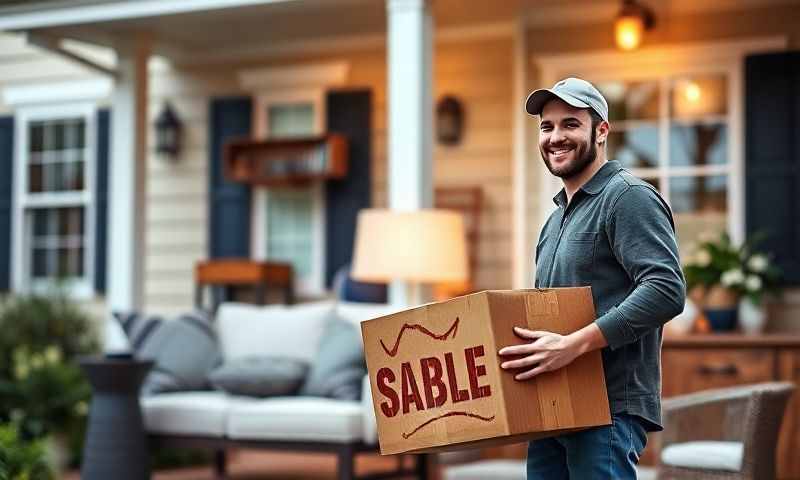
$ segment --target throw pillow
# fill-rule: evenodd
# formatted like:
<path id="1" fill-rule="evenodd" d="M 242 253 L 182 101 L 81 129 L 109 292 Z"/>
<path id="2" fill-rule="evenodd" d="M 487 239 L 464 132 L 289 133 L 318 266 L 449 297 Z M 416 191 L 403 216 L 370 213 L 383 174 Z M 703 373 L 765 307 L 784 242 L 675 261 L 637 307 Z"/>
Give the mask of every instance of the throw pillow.
<path id="1" fill-rule="evenodd" d="M 231 303 L 223 303 L 217 311 L 216 320 L 223 357 L 227 360 L 244 357 L 267 355 L 289 357 L 312 362 L 328 318 L 334 307 L 332 302 L 322 302 L 284 306 L 261 306 Z"/>
<path id="2" fill-rule="evenodd" d="M 149 317 L 139 314 L 114 314 L 129 337 L 132 351 L 137 358 L 154 360 L 155 364 L 142 386 L 141 394 L 148 395 L 163 392 L 207 389 L 209 385 L 207 379 L 208 373 L 222 361 L 216 335 L 210 321 L 203 312 L 184 314 L 175 319 L 167 321 L 157 317 Z"/>
<path id="3" fill-rule="evenodd" d="M 360 331 L 352 324 L 332 313 L 324 331 L 310 372 L 300 391 L 301 395 L 317 396 L 348 400 L 360 400 L 362 378 L 367 373 L 361 338 Z"/>
<path id="4" fill-rule="evenodd" d="M 250 356 L 227 361 L 209 374 L 208 378 L 211 385 L 230 394 L 259 397 L 281 396 L 294 394 L 302 383 L 309 368 L 308 363 L 302 360 L 292 358 L 276 356 Z"/>

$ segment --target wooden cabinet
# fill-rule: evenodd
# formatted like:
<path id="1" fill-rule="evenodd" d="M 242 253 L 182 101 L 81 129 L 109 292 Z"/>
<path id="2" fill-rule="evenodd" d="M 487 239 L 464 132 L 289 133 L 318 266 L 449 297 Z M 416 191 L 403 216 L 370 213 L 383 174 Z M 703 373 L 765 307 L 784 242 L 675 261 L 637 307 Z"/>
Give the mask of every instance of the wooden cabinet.
<path id="1" fill-rule="evenodd" d="M 800 336 L 772 335 L 757 336 L 729 335 L 696 335 L 665 339 L 662 352 L 662 395 L 666 397 L 708 389 L 770 381 L 792 381 L 800 386 Z M 779 478 L 800 478 L 800 395 L 796 393 L 787 409 L 783 423 L 777 456 Z M 649 452 L 650 461 L 655 452 Z"/>

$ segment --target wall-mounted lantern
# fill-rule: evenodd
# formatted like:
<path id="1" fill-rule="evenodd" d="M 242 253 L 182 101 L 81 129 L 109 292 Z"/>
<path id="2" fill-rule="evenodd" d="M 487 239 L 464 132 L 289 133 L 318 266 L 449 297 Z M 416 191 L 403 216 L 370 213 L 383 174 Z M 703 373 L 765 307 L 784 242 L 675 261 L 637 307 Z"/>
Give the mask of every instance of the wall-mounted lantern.
<path id="1" fill-rule="evenodd" d="M 446 145 L 457 145 L 461 140 L 463 134 L 464 124 L 464 110 L 461 101 L 454 97 L 449 95 L 443 97 L 438 103 L 436 109 L 436 132 L 439 143 Z"/>
<path id="2" fill-rule="evenodd" d="M 156 150 L 158 154 L 173 160 L 177 159 L 181 149 L 182 137 L 182 124 L 168 101 L 166 102 L 161 112 L 155 120 L 156 140 Z"/>
<path id="3" fill-rule="evenodd" d="M 639 3 L 635 0 L 623 0 L 620 11 L 615 21 L 615 38 L 618 48 L 625 50 L 634 50 L 640 45 L 644 32 L 653 28 L 655 23 L 655 17 L 653 11 L 646 6 Z"/>

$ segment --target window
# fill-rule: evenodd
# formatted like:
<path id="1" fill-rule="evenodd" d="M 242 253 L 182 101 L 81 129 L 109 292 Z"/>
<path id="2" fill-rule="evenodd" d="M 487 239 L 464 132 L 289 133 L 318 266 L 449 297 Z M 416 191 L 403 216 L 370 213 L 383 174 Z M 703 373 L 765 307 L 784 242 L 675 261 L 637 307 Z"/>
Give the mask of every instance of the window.
<path id="1" fill-rule="evenodd" d="M 728 77 L 723 73 L 707 73 L 696 75 L 674 75 L 643 81 L 603 81 L 596 84 L 609 102 L 609 118 L 612 128 L 608 143 L 608 158 L 618 160 L 627 168 L 656 187 L 673 209 L 679 244 L 684 255 L 701 237 L 729 231 L 729 198 L 736 185 L 731 179 L 734 171 L 730 156 L 729 136 Z"/>
<path id="2" fill-rule="evenodd" d="M 93 264 L 92 237 L 94 212 L 92 202 L 94 163 L 94 107 L 87 105 L 68 105 L 19 109 L 17 116 L 17 147 L 15 173 L 15 242 L 14 269 L 15 289 L 21 291 L 44 292 L 57 286 L 64 288 L 72 296 L 86 298 L 92 295 L 92 278 Z"/>
<path id="3" fill-rule="evenodd" d="M 324 253 L 324 189 L 320 182 L 309 187 L 299 188 L 259 188 L 254 192 L 254 251 L 257 258 L 288 262 L 292 264 L 297 282 L 296 288 L 301 295 L 316 296 L 324 293 L 325 258 Z M 322 90 L 307 92 L 290 92 L 279 95 L 260 95 L 256 100 L 255 136 L 262 138 L 281 138 L 316 135 L 324 131 L 321 120 L 323 115 Z"/>

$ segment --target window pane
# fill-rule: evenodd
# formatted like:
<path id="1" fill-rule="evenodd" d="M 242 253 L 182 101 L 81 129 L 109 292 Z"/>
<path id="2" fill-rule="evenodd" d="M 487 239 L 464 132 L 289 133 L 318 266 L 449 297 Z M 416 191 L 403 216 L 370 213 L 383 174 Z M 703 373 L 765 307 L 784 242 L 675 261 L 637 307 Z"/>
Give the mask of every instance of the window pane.
<path id="1" fill-rule="evenodd" d="M 308 103 L 294 104 L 272 105 L 268 109 L 269 137 L 287 137 L 312 135 L 314 132 L 314 114 L 313 105 Z"/>
<path id="2" fill-rule="evenodd" d="M 32 252 L 31 263 L 31 276 L 35 278 L 44 278 L 49 276 L 47 266 L 48 253 L 46 248 L 34 248 Z"/>
<path id="3" fill-rule="evenodd" d="M 53 122 L 52 126 L 54 137 L 53 150 L 63 150 L 65 147 L 65 123 L 60 121 L 56 122 Z"/>
<path id="4" fill-rule="evenodd" d="M 677 166 L 723 165 L 727 163 L 727 142 L 728 130 L 726 124 L 708 124 L 694 123 L 696 124 L 672 125 L 670 131 L 670 165 Z"/>
<path id="5" fill-rule="evenodd" d="M 671 116 L 675 118 L 693 118 L 705 116 L 725 115 L 727 111 L 727 81 L 725 75 L 707 75 L 705 76 L 688 76 L 676 78 L 672 82 L 670 105 Z"/>
<path id="6" fill-rule="evenodd" d="M 312 192 L 308 190 L 283 190 L 275 189 L 270 190 L 267 207 L 267 257 L 271 259 L 290 262 L 293 266 L 297 276 L 302 277 L 310 274 L 312 269 L 313 221 L 313 205 Z"/>
<path id="7" fill-rule="evenodd" d="M 42 122 L 30 122 L 29 127 L 29 139 L 30 145 L 29 152 L 40 152 L 44 150 L 44 127 Z"/>
<path id="8" fill-rule="evenodd" d="M 28 170 L 28 174 L 29 192 L 34 193 L 43 192 L 43 165 L 39 164 L 29 164 Z"/>
<path id="9" fill-rule="evenodd" d="M 79 191 L 83 190 L 85 185 L 85 170 L 84 166 L 86 126 L 83 118 L 69 118 L 42 122 L 30 122 L 30 151 L 28 160 L 29 164 L 28 170 L 29 174 L 28 191 L 32 193 L 46 192 Z"/>
<path id="10" fill-rule="evenodd" d="M 608 102 L 609 110 L 609 118 L 613 126 L 613 121 L 630 120 L 657 119 L 659 115 L 659 82 L 632 82 L 612 81 L 597 83 L 596 85 Z"/>
<path id="11" fill-rule="evenodd" d="M 714 176 L 678 177 L 670 178 L 670 197 L 675 219 L 678 239 L 682 254 L 686 255 L 691 246 L 698 241 L 700 237 L 710 234 L 716 234 L 727 231 L 727 185 L 728 177 L 724 175 Z"/>
<path id="12" fill-rule="evenodd" d="M 653 168 L 658 167 L 658 154 L 659 144 L 658 129 L 655 125 L 651 126 L 637 126 L 623 131 L 611 131 L 608 138 L 608 154 L 610 159 L 618 160 L 625 168 Z"/>
<path id="13" fill-rule="evenodd" d="M 31 275 L 35 278 L 78 277 L 85 275 L 83 261 L 84 255 L 83 246 L 85 222 L 85 211 L 83 207 L 64 207 L 62 208 L 39 208 L 28 210 L 32 225 L 32 236 L 30 244 L 31 252 Z"/>
<path id="14" fill-rule="evenodd" d="M 81 120 L 73 120 L 65 123 L 65 149 L 74 149 L 83 148 L 84 144 L 84 122 Z"/>

